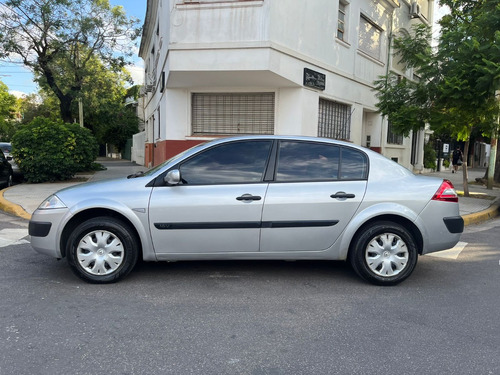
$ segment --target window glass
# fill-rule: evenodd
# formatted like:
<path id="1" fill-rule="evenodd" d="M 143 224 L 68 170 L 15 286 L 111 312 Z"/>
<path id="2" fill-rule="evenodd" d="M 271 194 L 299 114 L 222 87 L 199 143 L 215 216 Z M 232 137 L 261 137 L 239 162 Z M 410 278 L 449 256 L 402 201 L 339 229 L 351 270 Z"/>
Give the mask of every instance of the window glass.
<path id="1" fill-rule="evenodd" d="M 389 144 L 393 144 L 402 145 L 403 143 L 403 135 L 394 132 L 392 123 L 389 120 L 388 124 L 387 139 L 387 143 Z"/>
<path id="2" fill-rule="evenodd" d="M 362 14 L 360 18 L 359 35 L 359 49 L 376 59 L 381 60 L 381 30 L 365 17 Z"/>
<path id="3" fill-rule="evenodd" d="M 346 34 L 345 36 L 346 29 L 347 7 L 347 6 L 344 2 L 340 1 L 339 4 L 338 16 L 337 33 L 337 38 L 341 40 L 346 41 Z"/>
<path id="4" fill-rule="evenodd" d="M 257 141 L 235 142 L 214 147 L 203 152 L 195 156 L 184 163 L 180 166 L 181 176 L 185 184 L 219 184 L 242 183 L 253 183 L 262 181 L 272 142 L 273 141 Z"/>
<path id="5" fill-rule="evenodd" d="M 284 141 L 280 143 L 278 164 L 276 178 L 277 181 L 306 181 L 329 180 L 334 180 L 338 179 L 339 162 L 339 147 L 326 144 L 319 144 L 303 142 Z"/>
<path id="6" fill-rule="evenodd" d="M 344 180 L 351 179 L 351 180 L 362 179 L 367 179 L 367 171 L 368 169 L 366 156 L 360 151 L 348 148 L 343 148 L 342 152 L 341 173 L 340 178 Z"/>

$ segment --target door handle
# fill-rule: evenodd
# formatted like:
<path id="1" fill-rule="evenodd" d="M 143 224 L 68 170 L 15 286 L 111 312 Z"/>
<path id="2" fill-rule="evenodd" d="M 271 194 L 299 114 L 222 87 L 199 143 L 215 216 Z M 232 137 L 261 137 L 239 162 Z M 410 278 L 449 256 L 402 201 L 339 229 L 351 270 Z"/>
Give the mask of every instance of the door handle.
<path id="1" fill-rule="evenodd" d="M 256 201 L 261 200 L 261 198 L 260 196 L 256 196 L 249 194 L 244 194 L 244 195 L 237 197 L 236 200 L 241 201 Z"/>
<path id="2" fill-rule="evenodd" d="M 345 198 L 350 199 L 355 198 L 355 194 L 342 192 L 341 191 L 329 196 L 332 198 L 336 198 L 340 199 Z"/>

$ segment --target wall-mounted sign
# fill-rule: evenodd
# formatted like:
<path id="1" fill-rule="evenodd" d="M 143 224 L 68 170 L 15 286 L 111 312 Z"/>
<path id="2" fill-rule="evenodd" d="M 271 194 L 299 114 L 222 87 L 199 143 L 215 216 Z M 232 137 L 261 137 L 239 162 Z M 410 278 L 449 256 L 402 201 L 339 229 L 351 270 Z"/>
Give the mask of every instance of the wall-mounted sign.
<path id="1" fill-rule="evenodd" d="M 326 75 L 319 72 L 314 71 L 307 68 L 304 68 L 304 72 L 303 81 L 304 86 L 314 88 L 320 90 L 325 90 L 326 84 Z"/>

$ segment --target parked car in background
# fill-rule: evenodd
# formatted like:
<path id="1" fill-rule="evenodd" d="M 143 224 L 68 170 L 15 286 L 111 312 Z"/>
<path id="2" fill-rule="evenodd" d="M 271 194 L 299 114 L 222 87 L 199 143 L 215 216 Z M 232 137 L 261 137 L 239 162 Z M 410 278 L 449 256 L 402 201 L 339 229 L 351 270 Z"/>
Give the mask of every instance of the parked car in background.
<path id="1" fill-rule="evenodd" d="M 144 174 L 138 173 L 126 178 L 88 183 L 62 190 L 46 199 L 34 213 L 29 224 L 32 245 L 36 251 L 58 258 L 66 257 L 72 270 L 85 281 L 96 283 L 114 282 L 126 276 L 134 267 L 139 257 L 147 261 L 215 260 L 219 259 L 348 260 L 358 275 L 374 284 L 391 285 L 401 282 L 411 274 L 419 256 L 453 247 L 459 240 L 464 224 L 459 212 L 458 197 L 450 181 L 431 177 L 417 176 L 398 164 L 372 151 L 349 143 L 319 138 L 279 136 L 245 136 L 216 140 L 187 150 Z"/>
<path id="2" fill-rule="evenodd" d="M 12 167 L 11 165 L 2 151 L 0 149 L 0 187 L 3 188 L 9 187 L 12 185 L 13 181 L 13 172 Z"/>
<path id="3" fill-rule="evenodd" d="M 18 179 L 22 178 L 22 173 L 19 168 L 12 155 L 11 156 L 12 151 L 12 147 L 11 143 L 5 142 L 0 142 L 0 149 L 4 154 L 10 164 L 12 168 L 13 174 L 14 179 Z"/>

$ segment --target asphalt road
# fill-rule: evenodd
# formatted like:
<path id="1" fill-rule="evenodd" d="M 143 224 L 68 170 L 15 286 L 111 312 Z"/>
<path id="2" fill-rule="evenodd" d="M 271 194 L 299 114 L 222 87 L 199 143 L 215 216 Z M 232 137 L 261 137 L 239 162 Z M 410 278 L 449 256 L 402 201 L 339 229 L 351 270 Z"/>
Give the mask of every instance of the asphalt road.
<path id="1" fill-rule="evenodd" d="M 376 287 L 364 283 L 343 262 L 215 262 L 143 263 L 126 279 L 116 284 L 103 286 L 86 284 L 72 274 L 65 261 L 57 261 L 34 252 L 23 237 L 27 234 L 27 222 L 0 213 L 0 374 L 248 374 L 252 375 L 305 374 L 500 374 L 500 358 L 498 350 L 500 342 L 500 219 L 467 228 L 461 240 L 467 243 L 462 251 L 443 253 L 441 257 L 421 256 L 416 270 L 408 280 L 396 287 Z"/>

